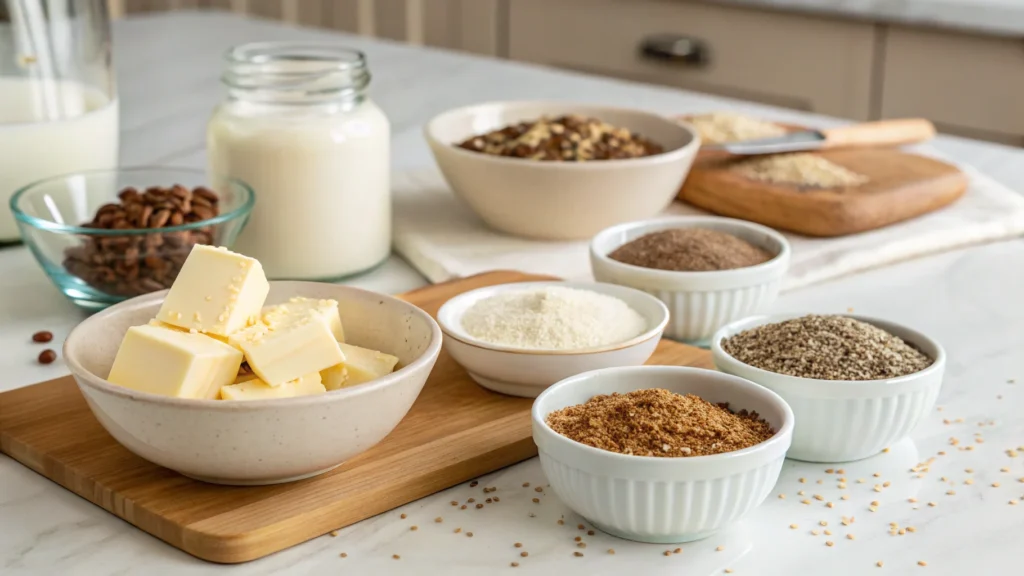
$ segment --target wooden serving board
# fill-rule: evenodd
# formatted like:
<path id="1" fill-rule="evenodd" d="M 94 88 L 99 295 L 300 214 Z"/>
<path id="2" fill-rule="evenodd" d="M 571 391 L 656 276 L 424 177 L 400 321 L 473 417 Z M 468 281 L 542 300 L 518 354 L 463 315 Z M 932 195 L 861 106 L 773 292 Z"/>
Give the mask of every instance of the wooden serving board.
<path id="1" fill-rule="evenodd" d="M 493 393 L 476 385 L 444 350 L 417 401 L 400 425 L 378 445 L 333 471 L 311 479 L 281 485 L 254 487 L 231 487 L 200 483 L 141 459 L 117 443 L 96 421 L 70 376 L 0 394 L 0 450 L 40 474 L 162 540 L 206 561 L 236 563 L 257 559 L 536 455 L 531 435 L 530 400 Z M 551 279 L 501 270 L 412 291 L 402 297 L 433 315 L 453 295 L 490 284 Z M 711 367 L 709 352 L 663 339 L 649 363 Z"/>
<path id="2" fill-rule="evenodd" d="M 728 170 L 729 166 L 743 158 L 707 152 L 699 154 L 679 194 L 679 199 L 717 214 L 756 222 L 775 228 L 817 237 L 833 237 L 872 230 L 916 217 L 946 206 L 961 197 L 967 188 L 968 178 L 955 166 L 938 160 L 893 149 L 878 148 L 823 151 L 816 154 L 871 179 L 867 184 L 850 188 L 816 189 L 751 180 Z"/>

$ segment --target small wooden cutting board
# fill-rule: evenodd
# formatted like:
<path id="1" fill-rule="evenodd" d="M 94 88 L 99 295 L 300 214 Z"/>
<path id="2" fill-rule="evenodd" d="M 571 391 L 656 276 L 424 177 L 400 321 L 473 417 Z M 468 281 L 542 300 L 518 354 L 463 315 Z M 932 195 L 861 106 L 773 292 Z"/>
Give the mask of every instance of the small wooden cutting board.
<path id="1" fill-rule="evenodd" d="M 537 453 L 531 434 L 531 400 L 494 393 L 478 386 L 443 350 L 419 398 L 397 428 L 377 446 L 333 471 L 311 479 L 280 485 L 253 487 L 230 487 L 197 482 L 144 460 L 118 444 L 93 417 L 75 383 L 70 376 L 0 394 L 0 450 L 31 469 L 158 538 L 199 558 L 219 563 L 238 563 L 260 558 L 531 457 Z M 444 302 L 460 293 L 487 285 L 551 279 L 501 270 L 409 292 L 403 298 L 434 315 Z M 663 339 L 649 364 L 711 366 L 709 352 Z"/>
<path id="2" fill-rule="evenodd" d="M 893 149 L 870 149 L 831 150 L 814 153 L 870 179 L 865 185 L 848 188 L 819 189 L 756 181 L 728 170 L 732 164 L 747 158 L 708 153 L 699 154 L 679 194 L 679 199 L 716 214 L 757 222 L 771 227 L 816 237 L 834 237 L 872 230 L 916 217 L 949 205 L 964 194 L 969 180 L 956 166 L 934 159 Z M 801 128 L 786 126 L 792 130 Z"/>

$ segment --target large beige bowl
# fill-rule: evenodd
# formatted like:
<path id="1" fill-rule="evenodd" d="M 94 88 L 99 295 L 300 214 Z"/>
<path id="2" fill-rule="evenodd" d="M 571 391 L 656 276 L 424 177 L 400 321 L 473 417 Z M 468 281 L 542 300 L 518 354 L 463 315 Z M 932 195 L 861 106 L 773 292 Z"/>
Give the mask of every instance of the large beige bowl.
<path id="1" fill-rule="evenodd" d="M 63 355 L 95 417 L 118 442 L 143 458 L 196 479 L 215 483 L 245 485 L 271 484 L 301 479 L 323 473 L 377 444 L 394 429 L 416 400 L 437 358 L 443 339 L 437 323 L 425 311 L 395 298 L 350 287 L 321 283 L 284 281 L 271 283 L 268 304 L 283 302 L 294 296 L 337 299 L 348 342 L 398 356 L 400 369 L 387 376 L 362 385 L 314 396 L 242 402 L 177 399 L 127 389 L 105 381 L 123 336 L 130 326 L 143 324 L 154 317 L 167 291 L 149 294 L 120 303 L 85 320 L 73 330 L 64 344 Z"/>
<path id="2" fill-rule="evenodd" d="M 700 146 L 699 138 L 691 128 L 674 120 L 644 111 L 563 102 L 527 101 L 487 103 L 448 111 L 432 119 L 425 127 L 425 135 L 440 169 L 454 193 L 491 227 L 515 235 L 540 239 L 565 240 L 587 239 L 606 227 L 624 222 L 649 218 L 665 209 L 676 197 Z M 580 113 L 638 133 L 665 147 L 664 153 L 644 158 L 585 162 L 548 162 L 494 156 L 455 147 L 467 138 L 523 121 Z"/>

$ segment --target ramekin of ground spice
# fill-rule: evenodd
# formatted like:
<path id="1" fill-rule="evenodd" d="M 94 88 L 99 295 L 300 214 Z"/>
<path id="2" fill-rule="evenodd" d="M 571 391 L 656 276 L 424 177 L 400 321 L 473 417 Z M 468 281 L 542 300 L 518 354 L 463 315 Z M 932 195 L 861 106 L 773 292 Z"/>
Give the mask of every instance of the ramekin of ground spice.
<path id="1" fill-rule="evenodd" d="M 456 361 L 464 367 L 472 378 L 486 388 L 506 394 L 534 397 L 556 381 L 585 371 L 613 366 L 641 365 L 650 357 L 659 341 L 669 317 L 667 307 L 656 298 L 639 290 L 609 284 L 557 282 L 528 282 L 491 286 L 464 293 L 449 300 L 438 311 L 437 320 L 445 336 L 443 344 Z"/>
<path id="2" fill-rule="evenodd" d="M 571 377 L 551 387 L 536 400 L 532 411 L 534 441 L 538 447 L 541 464 L 553 490 L 564 503 L 603 531 L 633 540 L 666 543 L 687 541 L 705 537 L 732 524 L 762 502 L 776 483 L 795 424 L 791 410 L 779 396 L 746 380 L 711 370 L 673 366 L 643 366 L 599 370 Z"/>
<path id="3" fill-rule="evenodd" d="M 715 364 L 722 371 L 750 379 L 779 393 L 791 406 L 798 419 L 790 458 L 819 462 L 840 462 L 860 459 L 877 453 L 905 437 L 933 407 L 941 386 L 946 360 L 945 352 L 936 341 L 919 332 L 889 321 L 849 315 L 780 316 L 747 318 L 722 328 L 713 338 L 712 351 Z"/>
<path id="4" fill-rule="evenodd" d="M 757 313 L 773 301 L 789 265 L 790 249 L 786 238 L 772 229 L 745 221 L 718 217 L 682 216 L 623 224 L 606 229 L 593 238 L 590 248 L 591 267 L 596 279 L 641 289 L 657 296 L 669 306 L 673 317 L 665 333 L 670 338 L 705 346 L 717 329 L 730 322 Z"/>

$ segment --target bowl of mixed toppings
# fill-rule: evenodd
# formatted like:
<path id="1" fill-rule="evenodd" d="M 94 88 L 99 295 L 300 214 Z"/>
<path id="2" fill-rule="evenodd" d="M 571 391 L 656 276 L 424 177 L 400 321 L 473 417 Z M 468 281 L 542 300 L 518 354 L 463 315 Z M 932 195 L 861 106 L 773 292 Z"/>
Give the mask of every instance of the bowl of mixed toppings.
<path id="1" fill-rule="evenodd" d="M 712 339 L 713 360 L 719 370 L 751 380 L 776 392 L 789 403 L 797 419 L 790 458 L 815 462 L 842 462 L 862 459 L 880 452 L 908 435 L 933 408 L 940 390 L 946 363 L 946 353 L 937 341 L 911 328 L 887 320 L 851 315 L 780 315 L 746 318 L 723 327 Z"/>
<path id="2" fill-rule="evenodd" d="M 699 136 L 684 123 L 645 111 L 563 102 L 524 101 L 487 103 L 448 111 L 432 119 L 425 127 L 425 136 L 438 164 L 453 192 L 490 226 L 506 233 L 532 238 L 564 240 L 588 238 L 601 229 L 617 223 L 654 216 L 672 202 L 682 184 L 700 146 Z"/>
<path id="3" fill-rule="evenodd" d="M 789 265 L 790 247 L 785 237 L 770 228 L 741 220 L 711 216 L 680 216 L 620 224 L 601 231 L 590 243 L 590 262 L 595 279 L 643 290 L 665 303 L 672 315 L 664 333 L 667 337 L 704 347 L 718 329 L 731 322 L 759 312 L 775 300 Z"/>
<path id="4" fill-rule="evenodd" d="M 341 285 L 291 281 L 268 282 L 259 261 L 221 248 L 196 244 L 189 253 L 170 289 L 133 298 L 100 312 L 78 325 L 65 340 L 63 356 L 87 403 L 101 425 L 126 448 L 149 461 L 202 481 L 241 485 L 272 484 L 318 475 L 373 447 L 396 427 L 418 396 L 441 349 L 441 332 L 432 318 L 418 307 L 393 297 Z"/>
<path id="5" fill-rule="evenodd" d="M 654 353 L 668 319 L 668 312 L 664 305 L 652 296 L 627 287 L 608 284 L 563 282 L 527 282 L 490 286 L 463 293 L 451 299 L 440 308 L 437 319 L 443 333 L 445 348 L 478 384 L 493 391 L 523 397 L 535 397 L 555 382 L 582 372 L 607 367 L 641 365 Z"/>
<path id="6" fill-rule="evenodd" d="M 555 383 L 535 400 L 532 411 L 533 436 L 545 475 L 559 499 L 602 531 L 625 539 L 656 543 L 677 543 L 705 538 L 734 524 L 763 502 L 777 481 L 792 438 L 795 416 L 780 395 L 742 378 L 700 368 L 668 366 L 642 366 L 596 370 Z"/>

